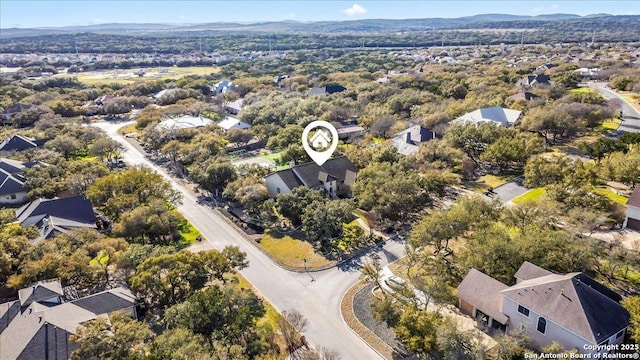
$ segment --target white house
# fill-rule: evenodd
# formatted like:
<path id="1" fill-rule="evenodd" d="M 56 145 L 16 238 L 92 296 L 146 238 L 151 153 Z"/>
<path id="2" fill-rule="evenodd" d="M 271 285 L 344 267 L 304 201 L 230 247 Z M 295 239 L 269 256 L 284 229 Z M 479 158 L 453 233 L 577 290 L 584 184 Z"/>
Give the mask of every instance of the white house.
<path id="1" fill-rule="evenodd" d="M 205 117 L 199 116 L 198 117 L 186 115 L 178 118 L 168 119 L 161 122 L 157 125 L 157 129 L 168 130 L 176 130 L 192 128 L 207 126 L 212 124 L 213 120 Z"/>
<path id="2" fill-rule="evenodd" d="M 251 125 L 231 116 L 227 116 L 224 120 L 219 122 L 217 125 L 225 131 L 227 131 L 233 129 L 250 129 Z"/>
<path id="3" fill-rule="evenodd" d="M 484 123 L 495 123 L 507 127 L 511 126 L 518 122 L 520 119 L 522 112 L 517 110 L 503 108 L 498 106 L 492 107 L 478 109 L 472 112 L 467 113 L 451 121 L 451 123 L 460 123 L 465 124 L 470 123 L 478 125 Z"/>
<path id="4" fill-rule="evenodd" d="M 636 186 L 636 187 L 627 202 L 627 206 L 626 217 L 623 227 L 631 229 L 640 231 L 640 186 Z"/>
<path id="5" fill-rule="evenodd" d="M 608 352 L 599 346 L 619 344 L 623 342 L 630 319 L 629 312 L 620 304 L 621 296 L 583 273 L 555 274 L 526 261 L 515 274 L 517 281 L 515 285 L 508 286 L 475 269 L 471 269 L 458 287 L 459 304 L 461 311 L 475 318 L 486 327 L 504 331 L 508 334 L 524 333 L 539 348 L 549 346 L 555 341 L 566 349 L 577 349 L 580 353 L 588 354 Z"/>
<path id="6" fill-rule="evenodd" d="M 0 205 L 16 205 L 25 203 L 28 200 L 27 191 L 24 186 L 26 180 L 23 174 L 24 169 L 40 164 L 39 162 L 33 162 L 25 163 L 15 160 L 4 158 L 0 158 Z"/>

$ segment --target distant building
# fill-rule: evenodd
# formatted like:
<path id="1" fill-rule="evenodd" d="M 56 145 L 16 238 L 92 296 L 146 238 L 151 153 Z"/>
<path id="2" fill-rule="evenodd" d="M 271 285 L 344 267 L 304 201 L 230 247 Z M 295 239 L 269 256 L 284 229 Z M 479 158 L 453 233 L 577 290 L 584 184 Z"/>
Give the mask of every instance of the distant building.
<path id="1" fill-rule="evenodd" d="M 551 85 L 551 79 L 549 75 L 541 74 L 531 74 L 518 81 L 517 85 L 523 87 L 531 87 L 535 88 L 540 87 L 546 87 Z"/>
<path id="2" fill-rule="evenodd" d="M 11 106 L 7 108 L 0 113 L 0 119 L 3 125 L 13 125 L 13 118 L 16 114 L 36 108 L 31 104 L 20 103 L 16 103 Z"/>
<path id="3" fill-rule="evenodd" d="M 469 123 L 479 125 L 483 123 L 495 123 L 502 126 L 509 127 L 514 125 L 520 120 L 522 112 L 517 110 L 503 108 L 498 106 L 486 108 L 478 109 L 472 112 L 467 113 L 451 121 L 451 123 L 458 124 L 467 124 Z"/>
<path id="4" fill-rule="evenodd" d="M 219 122 L 217 125 L 225 131 L 227 131 L 233 129 L 250 129 L 251 125 L 231 116 L 227 116 L 224 120 Z"/>
<path id="5" fill-rule="evenodd" d="M 304 186 L 311 189 L 323 189 L 326 195 L 331 198 L 351 196 L 351 187 L 355 182 L 358 170 L 354 164 L 345 156 L 340 156 L 326 161 L 322 166 L 318 166 L 315 162 L 311 162 L 294 166 L 289 169 L 279 171 L 271 174 L 265 177 L 265 182 L 269 195 L 274 198 L 281 194 L 289 194 L 295 187 Z"/>
<path id="6" fill-rule="evenodd" d="M 211 90 L 214 95 L 225 94 L 231 93 L 237 89 L 237 86 L 230 81 L 228 80 L 222 80 L 210 88 Z"/>
<path id="7" fill-rule="evenodd" d="M 239 99 L 232 102 L 227 103 L 225 106 L 225 110 L 231 115 L 239 115 L 242 110 L 244 106 L 244 101 L 243 99 Z"/>
<path id="8" fill-rule="evenodd" d="M 527 91 L 523 91 L 522 89 L 517 92 L 517 93 L 507 98 L 513 101 L 523 100 L 528 102 L 529 101 L 534 100 L 539 98 L 541 97 L 533 93 Z"/>
<path id="9" fill-rule="evenodd" d="M 153 94 L 151 98 L 158 99 L 171 94 L 181 89 L 177 88 L 167 88 L 169 89 L 164 89 L 160 91 Z"/>
<path id="10" fill-rule="evenodd" d="M 338 138 L 347 142 L 353 141 L 360 138 L 364 136 L 365 130 L 363 127 L 353 124 L 349 125 L 344 125 L 337 128 Z"/>
<path id="11" fill-rule="evenodd" d="M 320 95 L 327 95 L 345 91 L 346 90 L 347 90 L 344 86 L 338 85 L 330 85 L 332 86 L 318 87 L 314 87 L 309 91 L 307 95 L 308 97 Z"/>
<path id="12" fill-rule="evenodd" d="M 397 149 L 398 153 L 405 155 L 411 155 L 418 151 L 420 144 L 432 140 L 436 138 L 436 134 L 418 124 L 398 133 L 390 140 L 392 145 Z"/>
<path id="13" fill-rule="evenodd" d="M 88 321 L 117 312 L 122 312 L 136 319 L 138 301 L 130 290 L 123 287 L 119 287 L 76 299 L 71 299 L 66 296 L 59 281 L 55 280 L 46 280 L 34 284 L 18 291 L 18 300 L 0 304 L 0 360 L 17 360 L 69 359 L 72 352 L 79 347 L 69 339 L 79 327 Z"/>
<path id="14" fill-rule="evenodd" d="M 157 128 L 163 130 L 177 130 L 193 128 L 207 126 L 212 124 L 213 120 L 200 116 L 197 117 L 193 116 L 186 115 L 181 117 L 172 119 L 168 119 L 161 122 L 157 125 Z"/>
<path id="15" fill-rule="evenodd" d="M 619 303 L 622 299 L 618 294 L 583 273 L 555 274 L 526 261 L 515 274 L 517 284 L 508 286 L 472 268 L 457 288 L 460 308 L 462 312 L 475 318 L 488 329 L 500 330 L 510 334 L 524 333 L 539 348 L 545 347 L 557 342 L 567 350 L 576 349 L 581 353 L 609 352 L 592 350 L 599 346 L 623 343 L 630 319 L 629 312 Z"/>

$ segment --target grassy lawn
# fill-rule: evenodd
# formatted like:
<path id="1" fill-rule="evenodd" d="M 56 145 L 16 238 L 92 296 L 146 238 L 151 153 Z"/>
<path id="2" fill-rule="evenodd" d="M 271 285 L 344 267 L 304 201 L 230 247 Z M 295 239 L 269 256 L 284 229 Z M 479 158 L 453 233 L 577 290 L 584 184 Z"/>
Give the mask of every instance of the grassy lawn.
<path id="1" fill-rule="evenodd" d="M 536 188 L 529 191 L 520 196 L 513 199 L 512 202 L 518 204 L 528 201 L 534 201 L 542 197 L 546 193 L 546 189 L 539 187 L 541 188 Z"/>
<path id="2" fill-rule="evenodd" d="M 183 217 L 179 224 L 178 229 L 181 235 L 181 237 L 177 245 L 180 249 L 181 248 L 188 246 L 194 243 L 199 235 L 200 237 L 200 232 L 188 221 L 185 219 Z M 179 215 L 183 216 L 176 211 L 178 210 L 173 210 Z"/>
<path id="3" fill-rule="evenodd" d="M 135 132 L 137 131 L 135 122 L 134 123 L 122 127 L 118 129 L 118 133 L 122 135 L 129 133 Z"/>
<path id="4" fill-rule="evenodd" d="M 143 68 L 145 75 L 141 77 L 134 74 L 139 68 L 130 69 L 110 70 L 86 72 L 75 74 L 75 77 L 82 83 L 90 85 L 99 85 L 115 83 L 126 85 L 136 83 L 159 80 L 174 80 L 193 75 L 201 76 L 219 72 L 221 68 L 213 66 L 206 67 L 174 67 L 152 68 Z M 66 74 L 63 76 L 70 76 Z"/>
<path id="5" fill-rule="evenodd" d="M 623 205 L 627 204 L 628 198 L 626 197 L 618 194 L 612 191 L 611 189 L 607 188 L 596 188 L 595 187 L 594 192 L 605 196 L 614 202 Z"/>
<path id="6" fill-rule="evenodd" d="M 464 184 L 472 190 L 478 192 L 482 192 L 486 191 L 490 187 L 494 189 L 506 183 L 514 177 L 510 175 L 497 175 L 488 174 L 479 178 L 473 182 L 468 182 Z"/>
<path id="7" fill-rule="evenodd" d="M 276 164 L 280 162 L 280 152 L 276 152 L 278 153 L 272 153 L 260 155 L 260 157 Z M 290 167 L 289 164 L 282 164 L 277 166 L 276 171 L 287 169 Z"/>
<path id="8" fill-rule="evenodd" d="M 591 93 L 595 93 L 597 92 L 588 87 L 582 87 L 578 88 L 572 89 L 567 92 L 577 94 Z"/>
<path id="9" fill-rule="evenodd" d="M 92 265 L 102 264 L 102 265 L 106 264 L 109 260 L 109 255 L 101 250 L 96 257 L 95 256 L 92 260 L 91 259 L 89 264 Z"/>
<path id="10" fill-rule="evenodd" d="M 303 268 L 305 264 L 303 259 L 306 259 L 306 266 L 310 268 L 318 267 L 330 264 L 328 260 L 314 251 L 313 247 L 310 243 L 292 238 L 288 235 L 281 238 L 276 238 L 266 234 L 260 241 L 260 246 L 265 250 L 278 262 L 286 266 L 299 268 Z"/>
<path id="11" fill-rule="evenodd" d="M 615 118 L 611 118 L 613 119 L 609 119 L 603 122 L 601 126 L 604 130 L 615 130 L 619 127 L 622 122 L 622 120 Z"/>
<path id="12" fill-rule="evenodd" d="M 384 142 L 385 140 L 383 138 L 373 137 L 372 139 L 374 143 L 379 144 L 385 143 Z"/>

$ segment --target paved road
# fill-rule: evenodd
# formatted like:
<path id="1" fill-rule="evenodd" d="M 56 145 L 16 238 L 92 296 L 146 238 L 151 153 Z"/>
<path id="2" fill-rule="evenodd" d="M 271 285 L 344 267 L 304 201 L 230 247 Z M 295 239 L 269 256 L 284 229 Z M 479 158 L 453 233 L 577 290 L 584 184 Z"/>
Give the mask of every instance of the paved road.
<path id="1" fill-rule="evenodd" d="M 494 189 L 496 196 L 500 199 L 500 203 L 504 204 L 525 193 L 529 191 L 530 189 L 520 185 L 515 181 L 511 181 L 506 183 Z"/>
<path id="2" fill-rule="evenodd" d="M 152 163 L 138 150 L 117 133 L 117 129 L 129 123 L 115 124 L 103 122 L 93 124 L 106 131 L 109 136 L 126 146 L 123 157 L 126 162 L 133 165 L 143 165 L 153 169 L 163 176 L 178 190 L 183 194 L 183 203 L 177 208 L 202 234 L 215 248 L 220 249 L 228 245 L 236 245 L 247 254 L 250 266 L 241 272 L 251 282 L 257 291 L 280 311 L 295 309 L 305 315 L 310 324 L 305 332 L 306 337 L 314 346 L 323 346 L 337 351 L 343 360 L 376 359 L 382 358 L 351 331 L 343 321 L 340 312 L 339 305 L 343 295 L 349 287 L 357 281 L 362 258 L 352 260 L 336 268 L 314 273 L 312 282 L 309 274 L 303 273 L 288 272 L 279 267 L 261 252 L 242 238 L 235 228 L 228 224 L 209 208 L 196 204 L 196 198 L 180 184 L 174 180 L 161 168 Z M 371 252 L 372 256 L 378 256 L 383 266 L 405 254 L 403 244 L 389 240 L 384 247 Z"/>
<path id="3" fill-rule="evenodd" d="M 640 112 L 637 110 L 628 102 L 611 89 L 607 87 L 607 83 L 603 82 L 592 82 L 587 84 L 588 86 L 595 89 L 602 94 L 602 95 L 606 100 L 617 99 L 621 101 L 621 110 L 623 115 L 622 118 L 623 121 L 620 127 L 613 133 L 611 134 L 614 138 L 627 132 L 640 132 Z"/>

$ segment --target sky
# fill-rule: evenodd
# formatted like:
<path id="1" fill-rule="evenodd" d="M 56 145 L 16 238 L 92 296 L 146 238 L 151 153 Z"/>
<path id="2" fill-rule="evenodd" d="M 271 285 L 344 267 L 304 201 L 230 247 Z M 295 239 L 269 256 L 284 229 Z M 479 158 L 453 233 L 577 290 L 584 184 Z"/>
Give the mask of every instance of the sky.
<path id="1" fill-rule="evenodd" d="M 460 0 L 438 1 L 310 1 L 303 0 L 293 1 L 217 1 L 213 0 L 183 1 L 156 0 L 136 1 L 79 0 L 69 1 L 45 0 L 36 1 L 22 0 L 0 0 L 0 28 L 58 27 L 110 23 L 157 23 L 188 24 L 226 21 L 231 22 L 250 22 L 292 20 L 301 21 L 316 21 L 362 19 L 397 19 L 442 17 L 449 18 L 491 13 L 522 15 L 535 15 L 555 13 L 568 13 L 582 15 L 605 13 L 616 15 L 640 15 L 640 1 L 578 1 L 464 1 Z"/>

